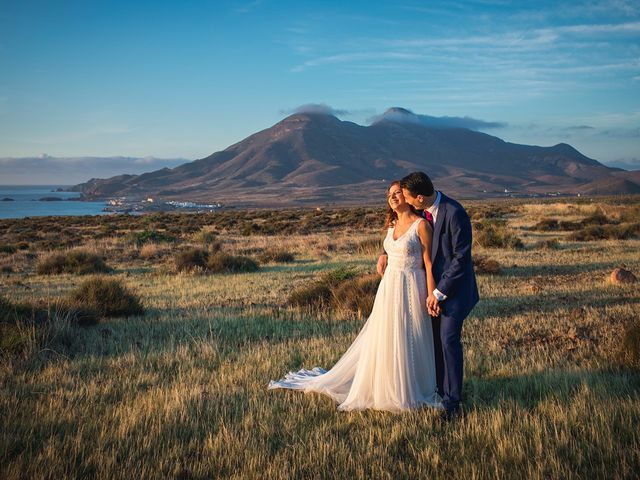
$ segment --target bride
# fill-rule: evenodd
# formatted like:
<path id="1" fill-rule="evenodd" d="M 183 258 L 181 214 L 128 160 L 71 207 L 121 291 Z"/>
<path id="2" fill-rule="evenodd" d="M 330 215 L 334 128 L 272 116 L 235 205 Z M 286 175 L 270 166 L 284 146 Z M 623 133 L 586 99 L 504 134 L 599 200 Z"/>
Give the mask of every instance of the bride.
<path id="1" fill-rule="evenodd" d="M 372 409 L 399 412 L 424 406 L 441 407 L 441 401 L 436 392 L 436 377 L 432 327 L 426 306 L 427 292 L 435 289 L 430 260 L 432 229 L 428 222 L 417 214 L 405 200 L 399 182 L 393 182 L 387 192 L 388 208 L 386 224 L 388 228 L 384 244 L 388 257 L 388 264 L 376 295 L 372 312 L 355 340 L 330 371 L 317 368 L 288 373 L 284 379 L 269 382 L 269 389 L 283 388 L 326 394 L 339 403 L 338 410 L 355 410 Z"/>

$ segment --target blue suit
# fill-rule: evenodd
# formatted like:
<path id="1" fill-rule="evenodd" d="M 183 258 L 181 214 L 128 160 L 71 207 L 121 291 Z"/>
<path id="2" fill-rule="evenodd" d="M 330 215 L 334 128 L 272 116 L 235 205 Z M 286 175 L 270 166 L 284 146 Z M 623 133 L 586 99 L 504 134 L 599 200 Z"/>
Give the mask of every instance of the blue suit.
<path id="1" fill-rule="evenodd" d="M 471 254 L 472 238 L 471 222 L 464 208 L 456 201 L 441 193 L 434 229 L 431 255 L 436 288 L 448 298 L 440 303 L 442 312 L 439 318 L 432 318 L 436 363 L 436 372 L 438 389 L 443 399 L 443 404 L 448 411 L 458 409 L 461 399 L 463 374 L 463 356 L 461 340 L 461 333 L 463 321 L 480 299 L 478 292 Z"/>

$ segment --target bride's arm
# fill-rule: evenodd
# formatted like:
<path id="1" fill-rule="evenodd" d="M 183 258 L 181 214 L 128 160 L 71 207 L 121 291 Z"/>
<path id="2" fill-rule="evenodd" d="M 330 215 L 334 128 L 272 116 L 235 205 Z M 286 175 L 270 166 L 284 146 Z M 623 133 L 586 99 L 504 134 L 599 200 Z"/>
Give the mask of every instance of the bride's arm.
<path id="1" fill-rule="evenodd" d="M 436 285 L 432 269 L 431 250 L 433 231 L 426 221 L 421 221 L 418 225 L 418 233 L 422 247 L 422 254 L 426 272 L 427 287 L 428 297 L 434 296 L 433 292 L 436 287 Z M 428 311 L 431 315 L 436 316 L 440 313 L 435 311 Z"/>

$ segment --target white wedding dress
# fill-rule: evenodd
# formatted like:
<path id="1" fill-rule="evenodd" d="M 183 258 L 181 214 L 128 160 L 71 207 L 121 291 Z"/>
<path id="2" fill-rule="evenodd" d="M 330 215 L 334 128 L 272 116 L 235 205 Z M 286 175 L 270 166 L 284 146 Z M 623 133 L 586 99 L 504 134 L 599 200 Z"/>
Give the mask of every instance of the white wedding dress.
<path id="1" fill-rule="evenodd" d="M 339 405 L 338 410 L 355 410 L 372 409 L 399 412 L 424 406 L 441 407 L 441 401 L 436 392 L 436 375 L 431 321 L 426 309 L 426 276 L 422 258 L 422 251 L 417 229 L 420 218 L 399 238 L 393 239 L 394 229 L 390 227 L 383 244 L 388 255 L 388 265 L 377 292 L 372 312 L 355 340 L 329 372 L 317 367 L 310 370 L 290 371 L 283 380 L 269 382 L 269 389 L 283 388 L 322 393 L 332 397 Z"/>

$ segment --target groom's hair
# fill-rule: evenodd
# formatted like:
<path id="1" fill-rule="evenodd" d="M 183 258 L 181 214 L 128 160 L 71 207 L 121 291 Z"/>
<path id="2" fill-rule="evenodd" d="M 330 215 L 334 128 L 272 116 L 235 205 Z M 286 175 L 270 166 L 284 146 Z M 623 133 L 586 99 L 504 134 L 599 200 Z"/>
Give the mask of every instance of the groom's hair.
<path id="1" fill-rule="evenodd" d="M 413 172 L 401 179 L 400 184 L 401 188 L 408 190 L 413 196 L 421 195 L 426 196 L 431 196 L 434 192 L 434 187 L 432 182 L 428 175 L 422 172 Z"/>

